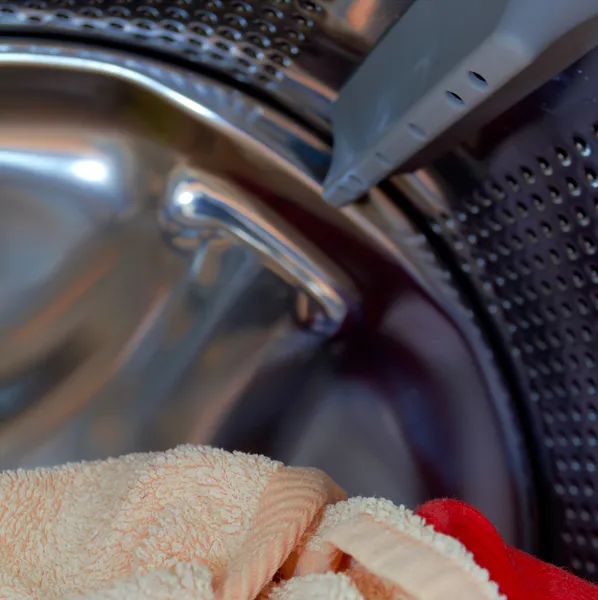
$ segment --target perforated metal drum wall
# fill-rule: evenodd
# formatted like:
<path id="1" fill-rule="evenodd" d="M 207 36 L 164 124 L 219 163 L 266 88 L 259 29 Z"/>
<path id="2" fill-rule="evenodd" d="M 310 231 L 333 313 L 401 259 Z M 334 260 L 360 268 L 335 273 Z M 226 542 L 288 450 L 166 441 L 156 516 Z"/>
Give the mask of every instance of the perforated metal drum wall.
<path id="1" fill-rule="evenodd" d="M 441 159 L 434 166 L 451 208 L 431 225 L 459 257 L 462 271 L 475 282 L 487 308 L 506 339 L 524 391 L 523 403 L 534 438 L 534 448 L 550 491 L 542 499 L 545 531 L 552 530 L 548 557 L 591 579 L 598 579 L 598 131 L 598 53 L 594 52 L 573 66 L 484 129 L 456 153 Z"/>
<path id="2" fill-rule="evenodd" d="M 9 35 L 16 32 L 77 37 L 91 41 L 115 41 L 180 57 L 197 64 L 222 72 L 269 94 L 316 124 L 322 125 L 326 122 L 328 107 L 339 89 L 372 46 L 384 33 L 390 24 L 404 13 L 415 0 L 375 0 L 369 3 L 358 0 L 27 0 L 12 2 L 0 2 L 0 35 Z"/>
<path id="3" fill-rule="evenodd" d="M 323 10 L 322 5 L 314 0 L 275 0 L 271 4 L 260 6 L 244 0 L 206 0 L 200 3 L 182 1 L 164 2 L 133 0 L 110 2 L 102 0 L 44 0 L 21 3 L 7 3 L 0 6 L 2 24 L 44 25 L 48 28 L 81 32 L 90 35 L 117 35 L 132 42 L 158 45 L 178 52 L 193 59 L 197 58 L 261 85 L 281 79 L 282 70 L 290 65 L 299 51 L 299 47 L 309 36 Z"/>

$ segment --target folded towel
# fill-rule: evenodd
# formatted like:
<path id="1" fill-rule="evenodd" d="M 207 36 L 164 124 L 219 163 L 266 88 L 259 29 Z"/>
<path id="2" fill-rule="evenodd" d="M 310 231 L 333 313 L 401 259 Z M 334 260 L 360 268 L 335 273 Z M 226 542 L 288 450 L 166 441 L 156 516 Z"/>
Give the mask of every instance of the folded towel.
<path id="1" fill-rule="evenodd" d="M 345 501 L 343 493 L 326 475 L 314 469 L 288 468 L 267 458 L 187 445 L 164 453 L 128 455 L 122 458 L 30 471 L 0 473 L 0 597 L 14 600 L 53 599 L 118 600 L 307 600 L 388 600 L 495 600 L 506 597 L 460 541 L 437 531 L 412 511 L 383 500 L 355 498 Z M 442 511 L 430 507 L 429 518 L 447 527 Z"/>

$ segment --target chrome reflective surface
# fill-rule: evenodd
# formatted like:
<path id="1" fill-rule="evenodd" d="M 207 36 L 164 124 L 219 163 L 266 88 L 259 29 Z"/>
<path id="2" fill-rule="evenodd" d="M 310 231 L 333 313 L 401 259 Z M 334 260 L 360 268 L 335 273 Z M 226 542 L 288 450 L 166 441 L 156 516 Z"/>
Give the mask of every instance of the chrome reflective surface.
<path id="1" fill-rule="evenodd" d="M 0 274 L 0 467 L 33 466 L 168 447 L 181 443 L 209 443 L 326 468 L 350 492 L 390 496 L 394 501 L 416 504 L 435 496 L 455 496 L 479 505 L 510 541 L 532 549 L 534 540 L 529 520 L 533 505 L 524 450 L 518 445 L 518 423 L 508 404 L 508 393 L 471 318 L 455 309 L 461 302 L 434 256 L 405 217 L 380 190 L 373 190 L 363 203 L 340 211 L 324 203 L 318 181 L 330 157 L 326 145 L 268 106 L 213 81 L 157 61 L 85 47 L 12 42 L 0 51 Z"/>
<path id="2" fill-rule="evenodd" d="M 267 92 L 321 126 L 326 122 L 330 103 L 364 56 L 382 36 L 390 25 L 410 7 L 414 0 L 197 0 L 146 2 L 139 0 L 121 0 L 117 3 L 100 0 L 43 0 L 30 3 L 0 2 L 0 31 L 8 35 L 17 32 L 74 36 L 98 42 L 131 44 L 140 48 L 177 56 L 200 66 L 220 71 Z"/>
<path id="3" fill-rule="evenodd" d="M 265 368 L 272 369 L 282 360 L 289 370 L 299 369 L 311 350 L 340 328 L 357 297 L 348 279 L 302 236 L 263 205 L 256 196 L 293 197 L 293 202 L 319 202 L 319 188 L 307 174 L 307 163 L 320 160 L 326 148 L 305 138 L 280 116 L 204 79 L 185 79 L 185 88 L 204 97 L 227 98 L 218 114 L 161 82 L 178 80 L 175 73 L 157 65 L 145 65 L 148 76 L 132 70 L 133 59 L 121 64 L 89 51 L 77 54 L 55 46 L 29 46 L 20 44 L 0 55 L 0 188 L 0 257 L 0 399 L 4 421 L 0 427 L 0 463 L 1 467 L 43 464 L 210 439 L 210 432 Z M 234 124 L 241 114 L 244 130 Z"/>
<path id="4" fill-rule="evenodd" d="M 307 319 L 311 327 L 323 333 L 334 334 L 342 325 L 348 313 L 348 307 L 342 296 L 344 290 L 350 302 L 350 285 L 345 281 L 343 291 L 339 289 L 342 276 L 334 266 L 325 264 L 325 258 L 307 250 L 308 242 L 302 239 L 303 249 L 292 239 L 299 237 L 293 232 L 284 233 L 285 224 L 276 218 L 275 214 L 268 214 L 255 198 L 249 198 L 247 193 L 223 180 L 217 180 L 205 173 L 181 171 L 169 182 L 161 215 L 161 223 L 168 235 L 170 243 L 181 250 L 197 254 L 195 260 L 202 262 L 210 240 L 226 235 L 232 236 L 245 243 L 261 255 L 264 261 L 286 281 L 305 293 L 297 303 L 305 306 L 303 317 Z"/>

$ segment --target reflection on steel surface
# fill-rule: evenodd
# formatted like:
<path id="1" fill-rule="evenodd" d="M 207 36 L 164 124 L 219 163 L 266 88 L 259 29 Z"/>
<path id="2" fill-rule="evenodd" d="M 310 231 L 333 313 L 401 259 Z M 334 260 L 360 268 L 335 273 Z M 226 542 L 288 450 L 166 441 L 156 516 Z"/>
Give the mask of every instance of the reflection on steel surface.
<path id="1" fill-rule="evenodd" d="M 223 417 L 262 375 L 282 361 L 287 369 L 298 370 L 319 344 L 343 323 L 353 294 L 346 278 L 311 245 L 257 199 L 257 195 L 321 204 L 318 186 L 311 177 L 309 164 L 323 164 L 327 149 L 278 114 L 230 90 L 194 76 L 183 80 L 151 61 L 138 70 L 134 59 L 54 46 L 16 44 L 0 55 L 0 280 L 0 404 L 6 421 L 0 426 L 0 467 L 40 464 L 167 446 L 185 441 L 207 442 Z"/>
<path id="2" fill-rule="evenodd" d="M 163 225 L 173 245 L 182 249 L 199 252 L 201 262 L 206 253 L 207 241 L 225 235 L 232 235 L 257 251 L 272 269 L 290 284 L 308 294 L 315 309 L 309 321 L 311 327 L 323 333 L 334 334 L 345 320 L 348 308 L 341 294 L 349 292 L 350 286 L 345 282 L 343 290 L 337 289 L 341 276 L 336 268 L 315 253 L 304 240 L 299 244 L 295 233 L 273 214 L 269 214 L 257 201 L 225 181 L 215 179 L 206 174 L 183 171 L 175 175 L 169 185 L 165 204 L 161 212 Z"/>
<path id="3" fill-rule="evenodd" d="M 0 66 L 5 69 L 9 67 L 37 69 L 33 73 L 33 81 L 40 81 L 39 68 L 45 67 L 53 69 L 101 75 L 136 85 L 171 102 L 179 108 L 198 118 L 210 120 L 216 129 L 233 132 L 270 149 L 273 153 L 271 159 L 282 158 L 306 176 L 304 182 L 314 186 L 313 180 L 321 181 L 329 165 L 329 148 L 315 136 L 298 126 L 290 119 L 232 88 L 217 83 L 191 72 L 161 62 L 114 51 L 108 52 L 83 46 L 59 44 L 47 42 L 13 42 L 0 44 Z M 67 90 L 81 92 L 80 75 L 75 81 L 63 75 L 57 81 L 68 79 Z M 91 78 L 95 89 L 104 87 L 106 81 Z M 82 97 L 81 101 L 91 102 L 94 98 L 93 89 L 88 89 L 89 97 Z M 43 75 L 44 84 L 47 88 L 50 84 Z M 23 75 L 14 74 L 16 79 L 20 79 Z M 32 83 L 33 88 L 40 83 Z"/>
<path id="4" fill-rule="evenodd" d="M 344 207 L 342 212 L 361 228 L 383 253 L 400 263 L 418 285 L 418 293 L 425 292 L 435 299 L 435 307 L 422 301 L 416 293 L 404 293 L 388 308 L 380 327 L 386 338 L 404 349 L 411 367 L 406 374 L 394 369 L 385 374 L 387 385 L 398 385 L 400 424 L 409 430 L 409 447 L 426 460 L 430 460 L 429 452 L 438 452 L 437 465 L 445 461 L 463 469 L 462 475 L 436 472 L 435 477 L 463 477 L 471 503 L 484 509 L 504 535 L 525 547 L 532 547 L 535 536 L 536 504 L 529 492 L 531 485 L 531 467 L 522 449 L 523 439 L 516 422 L 513 404 L 497 361 L 471 308 L 424 236 L 389 199 L 378 190 L 371 190 L 369 203 Z M 420 360 L 426 377 L 424 385 L 414 385 Z M 377 347 L 381 362 L 388 359 Z M 483 370 L 484 375 L 481 379 L 473 372 Z M 416 490 L 420 482 L 416 479 L 412 486 Z M 428 442 L 435 438 L 435 450 Z M 317 455 L 317 446 L 309 452 Z M 494 485 L 487 483 L 490 475 Z"/>

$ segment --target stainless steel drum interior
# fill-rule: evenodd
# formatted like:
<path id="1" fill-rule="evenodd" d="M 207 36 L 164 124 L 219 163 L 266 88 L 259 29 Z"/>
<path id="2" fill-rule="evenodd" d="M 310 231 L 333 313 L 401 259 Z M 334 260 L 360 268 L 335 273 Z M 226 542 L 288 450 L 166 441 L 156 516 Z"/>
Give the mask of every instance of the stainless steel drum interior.
<path id="1" fill-rule="evenodd" d="M 585 0 L 542 0 L 255 0 L 27 0 L 0 5 L 0 468 L 40 466 L 196 443 L 265 454 L 284 462 L 325 468 L 351 495 L 377 495 L 412 506 L 434 497 L 458 497 L 482 509 L 508 542 L 598 580 L 598 428 L 595 319 L 598 306 L 597 160 L 598 4 Z"/>
<path id="2" fill-rule="evenodd" d="M 530 548 L 534 539 L 534 506 L 526 455 L 506 385 L 473 313 L 428 243 L 385 193 L 375 188 L 363 202 L 340 210 L 323 201 L 321 183 L 331 158 L 325 143 L 274 107 L 192 70 L 129 53 L 73 44 L 11 40 L 0 48 L 0 279 L 0 467 L 27 467 L 165 448 L 182 443 L 211 443 L 234 449 L 263 452 L 287 462 L 325 467 L 352 493 L 383 495 L 411 505 L 437 495 L 460 496 L 484 508 L 508 539 Z"/>

